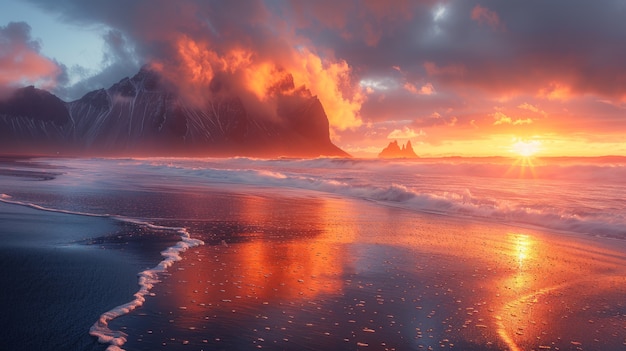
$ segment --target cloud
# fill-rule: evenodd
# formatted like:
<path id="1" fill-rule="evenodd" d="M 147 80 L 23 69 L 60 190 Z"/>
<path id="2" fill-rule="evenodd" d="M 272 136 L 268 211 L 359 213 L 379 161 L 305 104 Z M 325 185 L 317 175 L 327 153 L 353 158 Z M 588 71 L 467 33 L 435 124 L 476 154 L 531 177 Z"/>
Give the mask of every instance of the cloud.
<path id="1" fill-rule="evenodd" d="M 83 78 L 70 86 L 58 86 L 53 90 L 58 95 L 72 99 L 80 97 L 86 92 L 108 87 L 117 82 L 124 77 L 131 76 L 137 73 L 142 64 L 137 57 L 134 51 L 134 45 L 125 37 L 123 33 L 117 30 L 111 29 L 103 35 L 105 45 L 104 54 L 101 63 L 101 70 L 97 72 L 90 71 L 80 66 L 70 67 L 71 72 Z"/>
<path id="2" fill-rule="evenodd" d="M 493 124 L 495 125 L 510 124 L 512 123 L 512 118 L 503 113 L 499 111 L 493 114 L 493 117 L 495 120 Z"/>
<path id="3" fill-rule="evenodd" d="M 561 83 L 557 82 L 550 82 L 547 86 L 540 89 L 537 95 L 540 98 L 551 100 L 555 100 L 564 101 L 569 100 L 572 96 L 572 88 L 566 84 Z"/>
<path id="4" fill-rule="evenodd" d="M 471 19 L 481 24 L 487 24 L 494 29 L 501 30 L 505 29 L 497 13 L 479 5 L 476 5 L 471 12 Z"/>
<path id="5" fill-rule="evenodd" d="M 216 86 L 241 92 L 249 103 L 272 104 L 272 93 L 292 76 L 291 92 L 303 88 L 318 96 L 325 107 L 333 129 L 358 138 L 351 129 L 370 122 L 412 120 L 411 128 L 425 130 L 430 136 L 456 132 L 455 137 L 482 139 L 495 128 L 533 123 L 570 132 L 614 131 L 626 122 L 621 108 L 626 100 L 626 35 L 626 7 L 621 0 L 608 0 L 598 4 L 583 0 L 569 0 L 567 6 L 555 1 L 530 0 L 518 3 L 496 0 L 438 1 L 318 0 L 183 1 L 149 0 L 64 0 L 60 1 L 28 0 L 74 24 L 110 29 L 108 42 L 111 47 L 125 50 L 109 57 L 103 66 L 117 68 L 85 82 L 83 89 L 104 83 L 107 75 L 116 80 L 126 68 L 121 62 L 151 63 L 169 73 L 170 79 L 191 97 L 214 94 Z M 522 112 L 494 127 L 493 102 L 503 104 L 504 112 Z M 429 92 L 427 83 L 436 88 L 428 98 L 416 98 L 416 94 Z M 441 111 L 443 118 L 431 118 L 432 111 Z M 550 121 L 538 118 L 546 115 L 544 110 L 550 112 Z M 459 136 L 463 127 L 467 135 Z M 85 77 L 96 75 L 86 71 Z"/>
<path id="6" fill-rule="evenodd" d="M 415 85 L 412 84 L 407 82 L 407 83 L 404 84 L 403 88 L 411 93 L 415 94 L 419 94 L 420 92 Z"/>
<path id="7" fill-rule="evenodd" d="M 452 76 L 461 77 L 466 74 L 467 68 L 462 64 L 452 64 L 444 66 L 440 66 L 433 62 L 428 61 L 423 64 L 426 73 L 430 76 Z"/>
<path id="8" fill-rule="evenodd" d="M 318 97 L 324 106 L 332 128 L 340 131 L 361 125 L 360 109 L 366 97 L 358 82 L 348 61 L 334 57 L 333 52 L 319 49 L 306 38 L 297 34 L 295 29 L 304 25 L 296 15 L 300 9 L 309 7 L 308 2 L 294 2 L 279 8 L 275 3 L 260 1 L 234 2 L 210 2 L 197 0 L 171 1 L 166 0 L 106 1 L 91 1 L 71 0 L 56 2 L 33 0 L 46 10 L 62 13 L 63 17 L 78 24 L 98 22 L 112 29 L 105 36 L 109 49 L 103 63 L 104 71 L 82 83 L 84 89 L 108 76 L 113 76 L 144 63 L 161 72 L 172 85 L 189 101 L 199 103 L 224 94 L 237 94 L 249 110 L 263 109 L 269 114 L 276 103 L 275 94 L 302 94 L 306 92 Z M 343 19 L 329 14 L 331 8 L 313 5 L 319 16 L 317 20 L 332 28 L 342 27 Z M 368 1 L 366 8 L 379 8 L 376 1 Z M 282 17 L 283 11 L 291 11 L 288 17 Z M 395 16 L 396 10 L 387 12 L 389 16 Z M 289 79 L 289 88 L 281 84 Z"/>
<path id="9" fill-rule="evenodd" d="M 418 89 L 415 85 L 407 82 L 403 85 L 404 89 L 413 94 L 424 95 L 431 95 L 435 94 L 435 91 L 433 86 L 431 83 L 427 83 Z"/>
<path id="10" fill-rule="evenodd" d="M 367 77 L 381 76 L 392 67 L 402 67 L 402 72 L 413 76 L 410 81 L 419 81 L 424 73 L 431 77 L 429 81 L 440 93 L 447 90 L 476 89 L 512 96 L 530 91 L 537 93 L 554 81 L 569 86 L 571 95 L 592 93 L 608 99 L 626 99 L 623 81 L 625 72 L 626 50 L 623 45 L 626 22 L 622 20 L 626 11 L 619 1 L 608 1 L 596 7 L 583 0 L 571 0 L 566 8 L 555 2 L 541 3 L 542 11 L 538 14 L 534 0 L 515 6 L 508 2 L 489 0 L 440 3 L 434 0 L 409 1 L 399 0 L 389 2 L 377 0 L 316 1 L 292 0 L 233 2 L 209 2 L 197 0 L 171 1 L 159 0 L 61 1 L 29 0 L 50 11 L 61 14 L 64 20 L 82 25 L 100 23 L 121 32 L 128 42 L 136 47 L 134 54 L 142 63 L 156 59 L 175 66 L 176 35 L 184 34 L 195 40 L 204 39 L 220 56 L 228 45 L 250 47 L 260 56 L 282 61 L 281 57 L 291 57 L 294 48 L 304 47 L 324 61 L 346 61 L 356 82 Z M 486 33 L 480 25 L 501 28 L 505 22 L 509 30 Z"/>
<path id="11" fill-rule="evenodd" d="M 41 88 L 51 88 L 56 86 L 58 80 L 63 78 L 63 70 L 61 66 L 54 61 L 40 54 L 40 46 L 39 42 L 31 38 L 31 28 L 27 23 L 21 22 L 12 22 L 5 26 L 0 26 L 0 86 L 6 87 L 10 86 L 14 87 L 18 87 L 26 85 L 36 85 Z"/>
<path id="12" fill-rule="evenodd" d="M 393 32 L 395 27 L 412 18 L 413 14 L 414 2 L 410 0 L 349 0 L 345 1 L 325 0 L 310 1 L 306 0 L 277 1 L 281 9 L 280 12 L 283 18 L 292 18 L 296 28 L 300 30 L 313 30 L 319 33 L 321 28 L 335 32 L 343 39 L 360 43 L 373 48 L 377 46 L 382 38 Z M 433 1 L 423 1 L 427 3 Z"/>
<path id="13" fill-rule="evenodd" d="M 529 118 L 525 118 L 527 119 L 517 119 L 512 123 L 515 125 L 532 124 L 533 122 L 533 120 Z"/>
<path id="14" fill-rule="evenodd" d="M 537 113 L 541 112 L 540 111 L 537 107 L 526 102 L 517 106 L 519 107 L 517 108 L 528 110 Z"/>
<path id="15" fill-rule="evenodd" d="M 410 139 L 426 135 L 424 131 L 422 130 L 416 131 L 406 126 L 401 129 L 396 129 L 391 132 L 387 135 L 387 139 Z"/>
<path id="16" fill-rule="evenodd" d="M 517 125 L 532 124 L 533 120 L 529 118 L 523 119 L 514 119 L 499 111 L 497 111 L 492 115 L 495 120 L 492 125 L 499 125 L 508 124 Z"/>
<path id="17" fill-rule="evenodd" d="M 546 116 L 547 114 L 546 112 L 538 108 L 537 106 L 525 102 L 517 106 L 520 109 L 526 110 L 539 114 Z"/>

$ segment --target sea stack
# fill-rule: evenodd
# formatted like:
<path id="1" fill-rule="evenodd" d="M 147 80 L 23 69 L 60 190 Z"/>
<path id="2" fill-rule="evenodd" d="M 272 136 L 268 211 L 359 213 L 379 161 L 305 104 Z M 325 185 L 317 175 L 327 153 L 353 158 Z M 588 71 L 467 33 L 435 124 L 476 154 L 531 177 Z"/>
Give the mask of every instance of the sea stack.
<path id="1" fill-rule="evenodd" d="M 397 141 L 395 140 L 390 142 L 388 146 L 381 151 L 378 156 L 380 158 L 418 158 L 418 156 L 413 149 L 410 139 L 405 145 L 399 146 Z"/>

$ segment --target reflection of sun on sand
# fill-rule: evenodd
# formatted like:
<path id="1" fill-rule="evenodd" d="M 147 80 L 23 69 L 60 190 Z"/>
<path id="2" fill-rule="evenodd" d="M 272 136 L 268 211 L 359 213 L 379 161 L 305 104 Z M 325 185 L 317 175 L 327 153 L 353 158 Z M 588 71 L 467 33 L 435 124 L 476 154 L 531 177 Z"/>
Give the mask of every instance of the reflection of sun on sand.
<path id="1" fill-rule="evenodd" d="M 494 316 L 497 333 L 512 351 L 524 350 L 538 344 L 538 349 L 549 349 L 553 347 L 549 340 L 569 337 L 572 345 L 576 346 L 581 344 L 575 337 L 591 330 L 583 330 L 586 324 L 591 326 L 595 324 L 594 319 L 577 321 L 593 313 L 585 313 L 585 307 L 589 308 L 591 302 L 599 298 L 606 299 L 606 304 L 619 303 L 606 298 L 605 293 L 618 294 L 626 288 L 623 272 L 617 272 L 612 269 L 624 265 L 623 259 L 610 259 L 612 252 L 599 250 L 592 254 L 584 244 L 573 241 L 556 251 L 555 245 L 564 246 L 546 238 L 531 237 L 527 235 L 509 233 L 512 274 L 502 282 L 504 289 L 500 289 L 496 296 L 504 297 L 502 305 L 495 311 Z M 620 325 L 619 316 L 604 316 L 606 324 Z"/>
<path id="2" fill-rule="evenodd" d="M 432 342 L 467 350 L 504 349 L 512 350 L 555 349 L 593 340 L 593 335 L 581 340 L 578 336 L 596 332 L 603 343 L 600 349 L 621 346 L 624 340 L 606 340 L 608 335 L 623 335 L 623 297 L 626 293 L 624 246 L 603 250 L 602 241 L 562 235 L 550 235 L 531 230 L 440 216 L 425 215 L 351 201 L 325 199 L 305 208 L 306 216 L 276 216 L 271 211 L 283 209 L 262 204 L 263 198 L 245 198 L 246 211 L 238 212 L 248 223 L 278 219 L 277 225 L 287 231 L 238 233 L 238 241 L 226 244 L 200 247 L 189 251 L 171 274 L 170 282 L 159 285 L 156 289 L 170 289 L 159 300 L 169 308 L 168 323 L 180 332 L 205 328 L 216 340 L 222 338 L 225 327 L 254 341 L 259 337 L 280 342 L 313 342 L 306 337 L 314 332 L 321 345 L 335 345 L 354 331 L 354 342 L 399 342 L 392 330 L 402 322 L 401 336 L 407 340 L 415 337 L 415 345 L 426 347 Z M 376 316 L 390 316 L 399 324 L 373 323 Z M 408 341 L 398 346 L 410 350 Z"/>
<path id="3" fill-rule="evenodd" d="M 417 237 L 408 235 L 391 238 L 374 238 L 379 243 L 391 243 L 416 248 L 425 253 L 452 253 L 456 261 L 474 274 L 462 278 L 461 285 L 465 291 L 453 289 L 460 309 L 467 311 L 467 317 L 460 330 L 469 339 L 480 340 L 489 347 L 493 344 L 495 335 L 511 351 L 538 349 L 555 349 L 555 341 L 562 340 L 575 347 L 580 344 L 580 336 L 595 332 L 603 345 L 622 345 L 626 340 L 620 340 L 617 336 L 624 333 L 624 320 L 619 311 L 624 309 L 622 298 L 626 292 L 626 261 L 618 248 L 603 249 L 590 239 L 552 234 L 544 234 L 530 230 L 521 230 L 517 232 L 504 232 L 505 227 L 462 224 L 451 221 L 449 226 L 439 226 L 439 232 L 422 223 L 424 231 Z M 616 340 L 606 340 L 606 335 L 614 335 Z M 402 220 L 397 220 L 398 226 L 402 226 Z M 626 249 L 620 241 L 615 243 Z"/>

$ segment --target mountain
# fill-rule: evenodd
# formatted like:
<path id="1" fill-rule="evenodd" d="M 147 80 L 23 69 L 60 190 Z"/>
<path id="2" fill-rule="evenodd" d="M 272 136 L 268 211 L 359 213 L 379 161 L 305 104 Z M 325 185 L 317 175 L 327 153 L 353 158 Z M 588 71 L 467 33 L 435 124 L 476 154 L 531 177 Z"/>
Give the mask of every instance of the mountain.
<path id="1" fill-rule="evenodd" d="M 394 141 L 389 143 L 389 145 L 380 152 L 378 156 L 380 158 L 418 158 L 417 154 L 414 151 L 410 141 L 407 141 L 407 144 L 402 146 L 402 149 L 398 144 L 398 142 L 394 140 Z"/>
<path id="2" fill-rule="evenodd" d="M 158 73 L 145 68 L 131 78 L 125 78 L 107 89 L 95 90 L 72 102 L 65 102 L 49 92 L 31 87 L 18 89 L 0 101 L 0 153 L 21 153 L 87 155 L 204 156 L 308 157 L 327 156 L 350 156 L 330 142 L 328 118 L 319 100 L 303 88 L 296 94 L 276 93 L 275 105 L 269 115 L 246 107 L 239 97 L 220 93 L 201 103 L 190 103 L 180 97 L 174 88 L 163 81 Z M 286 83 L 293 85 L 292 79 Z"/>

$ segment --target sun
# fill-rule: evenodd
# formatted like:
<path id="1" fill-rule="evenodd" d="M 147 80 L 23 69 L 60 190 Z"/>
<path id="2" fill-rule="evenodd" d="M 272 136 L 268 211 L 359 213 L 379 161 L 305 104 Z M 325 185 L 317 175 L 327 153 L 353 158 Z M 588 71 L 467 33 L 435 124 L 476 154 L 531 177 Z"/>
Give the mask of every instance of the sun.
<path id="1" fill-rule="evenodd" d="M 510 152 L 518 155 L 509 169 L 507 170 L 506 175 L 509 175 L 516 170 L 519 170 L 518 178 L 525 178 L 528 171 L 532 177 L 536 179 L 536 172 L 533 157 L 542 150 L 542 143 L 538 140 L 524 140 L 515 138 L 510 148 Z"/>
<path id="2" fill-rule="evenodd" d="M 524 158 L 528 158 L 533 156 L 541 150 L 541 142 L 536 140 L 528 141 L 518 140 L 512 145 L 510 151 Z"/>

